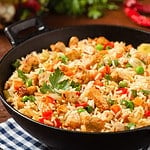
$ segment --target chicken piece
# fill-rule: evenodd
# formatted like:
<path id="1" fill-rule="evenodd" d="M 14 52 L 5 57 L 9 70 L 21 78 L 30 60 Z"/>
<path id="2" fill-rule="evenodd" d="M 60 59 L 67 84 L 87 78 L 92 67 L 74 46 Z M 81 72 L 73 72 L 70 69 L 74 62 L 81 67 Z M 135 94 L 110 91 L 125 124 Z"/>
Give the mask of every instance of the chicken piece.
<path id="1" fill-rule="evenodd" d="M 29 86 L 31 87 L 27 87 L 27 94 L 32 95 L 37 91 L 37 87 L 35 86 Z"/>
<path id="2" fill-rule="evenodd" d="M 76 47 L 78 45 L 79 39 L 76 37 L 74 36 L 70 38 L 69 43 L 69 47 Z"/>
<path id="3" fill-rule="evenodd" d="M 99 132 L 103 129 L 104 125 L 104 121 L 103 121 L 97 117 L 90 117 L 85 123 L 86 131 L 93 132 Z"/>
<path id="4" fill-rule="evenodd" d="M 23 96 L 27 94 L 28 92 L 26 87 L 25 86 L 21 86 L 23 87 L 20 87 L 17 91 L 18 96 Z"/>
<path id="5" fill-rule="evenodd" d="M 93 99 L 95 103 L 96 107 L 98 107 L 100 110 L 101 111 L 107 110 L 109 107 L 108 103 L 107 102 L 103 97 L 99 90 L 94 87 L 90 88 L 92 89 L 89 89 L 88 97 L 89 99 Z"/>
<path id="6" fill-rule="evenodd" d="M 104 45 L 108 43 L 109 42 L 105 37 L 101 36 L 100 37 L 93 39 L 95 40 L 97 44 L 103 44 Z"/>
<path id="7" fill-rule="evenodd" d="M 73 129 L 79 128 L 81 124 L 81 120 L 79 114 L 76 110 L 70 112 L 66 115 L 65 119 L 64 126 L 66 126 Z"/>
<path id="8" fill-rule="evenodd" d="M 64 43 L 62 42 L 58 42 L 55 44 L 51 44 L 50 47 L 52 51 L 61 52 L 65 52 L 66 47 Z"/>
<path id="9" fill-rule="evenodd" d="M 32 55 L 28 55 L 22 63 L 20 67 L 18 68 L 20 69 L 24 72 L 28 73 L 29 72 L 31 71 L 32 67 L 38 65 L 39 64 L 39 60 L 38 59 L 35 55 L 31 54 Z"/>
<path id="10" fill-rule="evenodd" d="M 128 120 L 131 122 L 136 123 L 143 117 L 144 113 L 143 107 L 141 106 L 137 107 L 135 107 L 135 109 L 130 113 L 132 114 L 129 114 Z"/>
<path id="11" fill-rule="evenodd" d="M 112 79 L 116 81 L 125 80 L 133 81 L 133 79 L 136 73 L 135 72 L 135 71 L 128 69 L 130 68 L 124 69 L 122 68 L 118 68 L 114 70 L 113 69 L 111 75 Z"/>
<path id="12" fill-rule="evenodd" d="M 58 114 L 62 114 L 66 113 L 68 109 L 66 104 L 61 104 L 63 105 L 59 105 L 57 108 L 57 110 Z"/>
<path id="13" fill-rule="evenodd" d="M 33 85 L 38 85 L 39 81 L 38 80 L 38 74 L 33 74 L 35 75 L 31 75 L 33 76 L 31 77 Z"/>
<path id="14" fill-rule="evenodd" d="M 63 99 L 67 102 L 65 103 L 69 102 L 74 103 L 78 101 L 79 97 L 79 96 L 76 91 L 66 91 L 62 92 L 62 99 Z"/>
<path id="15" fill-rule="evenodd" d="M 90 54 L 90 56 L 88 55 L 83 58 L 82 61 L 84 65 L 87 69 L 91 69 L 89 68 L 94 65 L 99 62 L 100 62 L 101 58 L 102 60 L 103 54 L 102 56 L 101 52 L 99 52 L 95 53 L 95 54 L 91 56 Z"/>
<path id="16" fill-rule="evenodd" d="M 79 50 L 71 49 L 69 50 L 64 54 L 70 59 L 68 60 L 72 60 L 72 61 L 76 59 L 80 59 L 81 57 L 81 52 Z"/>

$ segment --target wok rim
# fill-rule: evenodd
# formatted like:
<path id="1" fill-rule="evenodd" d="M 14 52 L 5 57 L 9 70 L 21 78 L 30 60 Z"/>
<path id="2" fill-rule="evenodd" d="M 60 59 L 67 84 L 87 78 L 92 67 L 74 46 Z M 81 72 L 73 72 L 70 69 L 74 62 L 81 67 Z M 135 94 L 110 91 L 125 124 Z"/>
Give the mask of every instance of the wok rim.
<path id="1" fill-rule="evenodd" d="M 51 126 L 49 126 L 45 124 L 38 122 L 28 117 L 21 113 L 16 109 L 8 102 L 6 100 L 3 95 L 3 91 L 0 91 L 0 99 L 4 105 L 6 107 L 7 107 L 16 114 L 20 117 L 26 120 L 26 119 L 31 122 L 39 125 L 45 127 L 49 128 L 55 131 L 59 131 L 64 133 L 71 134 L 89 135 L 111 135 L 126 134 L 140 131 L 144 131 L 145 130 L 150 131 L 150 125 L 138 128 L 133 129 L 131 130 L 127 130 L 112 132 L 88 132 L 78 131 L 63 129 Z M 52 33 L 54 32 L 58 32 L 63 30 L 76 29 L 86 27 L 105 27 L 105 26 L 109 28 L 119 28 L 125 30 L 133 31 L 150 35 L 150 32 L 148 31 L 144 31 L 144 30 L 131 27 L 118 25 L 108 24 L 86 24 L 82 25 L 75 25 L 58 28 L 48 31 L 42 33 L 34 36 L 33 37 L 26 40 L 16 46 L 13 47 L 1 57 L 0 62 L 0 66 L 1 64 L 5 58 L 6 57 L 12 52 L 15 51 L 16 47 L 20 47 L 23 45 L 21 44 L 26 44 L 26 42 L 28 42 L 46 34 Z M 9 113 L 14 120 L 15 118 Z M 17 120 L 16 122 L 18 123 Z M 20 123 L 19 125 L 21 126 Z"/>

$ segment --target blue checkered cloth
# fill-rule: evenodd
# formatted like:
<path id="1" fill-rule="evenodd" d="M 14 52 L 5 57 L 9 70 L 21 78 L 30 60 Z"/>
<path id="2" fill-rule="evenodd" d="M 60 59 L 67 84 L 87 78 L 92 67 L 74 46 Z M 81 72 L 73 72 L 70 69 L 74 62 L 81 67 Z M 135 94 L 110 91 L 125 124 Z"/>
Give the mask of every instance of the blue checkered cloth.
<path id="1" fill-rule="evenodd" d="M 33 137 L 17 124 L 13 118 L 11 118 L 6 121 L 7 122 L 0 123 L 0 150 L 2 149 L 3 150 L 47 150 L 49 149 L 45 145 L 40 142 L 35 138 Z"/>

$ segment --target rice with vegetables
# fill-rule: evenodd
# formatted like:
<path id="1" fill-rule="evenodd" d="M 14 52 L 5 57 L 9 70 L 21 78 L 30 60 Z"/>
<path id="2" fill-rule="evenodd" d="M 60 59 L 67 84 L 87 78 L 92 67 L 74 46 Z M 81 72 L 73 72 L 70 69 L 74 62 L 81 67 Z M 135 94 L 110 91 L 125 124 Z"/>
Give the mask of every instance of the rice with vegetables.
<path id="1" fill-rule="evenodd" d="M 50 45 L 50 49 L 44 49 L 38 53 L 34 51 L 25 57 L 16 60 L 13 64 L 15 70 L 12 75 L 5 84 L 4 89 L 4 94 L 8 102 L 17 110 L 21 113 L 36 121 L 47 125 L 69 130 L 89 132 L 112 132 L 128 130 L 150 125 L 150 43 L 143 43 L 136 48 L 123 42 L 114 41 L 110 41 L 104 37 L 100 36 L 95 38 L 89 38 L 80 40 L 76 37 L 71 37 L 67 46 L 62 42 L 58 41 L 57 43 Z"/>

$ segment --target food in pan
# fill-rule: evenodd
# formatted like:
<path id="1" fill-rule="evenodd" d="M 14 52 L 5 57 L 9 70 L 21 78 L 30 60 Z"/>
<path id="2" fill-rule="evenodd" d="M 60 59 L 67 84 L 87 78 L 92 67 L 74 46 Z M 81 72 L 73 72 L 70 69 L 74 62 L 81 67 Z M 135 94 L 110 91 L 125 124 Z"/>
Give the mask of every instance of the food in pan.
<path id="1" fill-rule="evenodd" d="M 98 37 L 79 40 L 78 37 L 71 37 L 67 45 L 60 41 L 50 45 L 50 49 L 44 49 L 38 53 L 34 51 L 26 56 L 16 60 L 12 65 L 15 67 L 15 70 L 6 83 L 4 87 L 4 94 L 7 100 L 16 110 L 38 122 L 55 127 L 74 131 L 91 132 L 114 132 L 134 129 L 150 125 L 150 43 L 144 43 L 135 48 L 131 44 L 127 45 L 125 42 L 111 41 L 102 36 Z"/>

